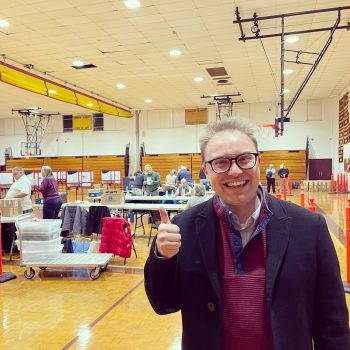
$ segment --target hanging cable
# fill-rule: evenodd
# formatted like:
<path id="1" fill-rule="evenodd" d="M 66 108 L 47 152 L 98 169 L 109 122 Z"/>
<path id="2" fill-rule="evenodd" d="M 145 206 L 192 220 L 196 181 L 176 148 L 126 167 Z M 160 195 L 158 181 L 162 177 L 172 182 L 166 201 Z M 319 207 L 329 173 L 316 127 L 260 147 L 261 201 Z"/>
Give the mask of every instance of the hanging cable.
<path id="1" fill-rule="evenodd" d="M 274 82 L 276 93 L 279 91 L 277 85 L 277 83 L 275 75 L 274 75 L 272 67 L 266 51 L 263 43 L 261 39 L 259 39 L 260 42 L 262 47 L 268 64 L 270 71 L 272 77 Z"/>

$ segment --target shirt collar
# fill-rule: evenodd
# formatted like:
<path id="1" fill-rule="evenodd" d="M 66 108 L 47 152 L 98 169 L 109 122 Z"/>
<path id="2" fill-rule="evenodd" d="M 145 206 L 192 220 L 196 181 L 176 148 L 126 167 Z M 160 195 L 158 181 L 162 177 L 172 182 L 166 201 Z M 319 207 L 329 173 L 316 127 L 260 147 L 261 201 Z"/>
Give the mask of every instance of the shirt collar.
<path id="1" fill-rule="evenodd" d="M 263 206 L 265 208 L 269 216 L 273 215 L 268 207 L 268 195 L 260 183 L 257 191 L 257 195 L 259 199 L 259 205 L 249 217 L 245 223 L 241 224 L 238 218 L 221 200 L 219 196 L 216 196 L 217 202 L 229 218 L 232 218 L 232 222 L 236 230 L 243 230 L 253 226 L 257 223 Z"/>

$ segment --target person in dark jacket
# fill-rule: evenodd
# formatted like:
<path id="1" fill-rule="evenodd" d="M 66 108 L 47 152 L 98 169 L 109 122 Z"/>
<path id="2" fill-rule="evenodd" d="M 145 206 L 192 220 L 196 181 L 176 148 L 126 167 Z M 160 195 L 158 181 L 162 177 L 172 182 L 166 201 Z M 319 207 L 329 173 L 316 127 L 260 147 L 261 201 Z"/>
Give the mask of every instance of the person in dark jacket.
<path id="1" fill-rule="evenodd" d="M 205 133 L 200 140 L 200 145 L 204 169 L 216 195 L 211 199 L 184 211 L 170 221 L 164 208 L 160 209 L 161 221 L 145 266 L 145 289 L 151 305 L 159 315 L 182 311 L 182 350 L 218 350 L 222 349 L 257 350 L 295 350 L 299 349 L 332 350 L 349 350 L 349 320 L 337 257 L 325 220 L 321 215 L 269 195 L 260 184 L 260 159 L 253 126 L 241 117 L 213 122 L 208 125 Z"/>
<path id="2" fill-rule="evenodd" d="M 134 174 L 135 178 L 133 188 L 133 193 L 136 195 L 143 195 L 143 191 L 144 175 L 141 170 L 137 170 Z"/>
<path id="3" fill-rule="evenodd" d="M 192 174 L 187 167 L 182 165 L 181 167 L 180 165 L 180 169 L 178 173 L 177 179 L 177 183 L 178 185 L 180 184 L 182 179 L 185 179 L 187 183 L 191 188 L 193 187 L 193 183 Z"/>
<path id="4" fill-rule="evenodd" d="M 41 174 L 43 178 L 41 185 L 37 186 L 38 185 L 34 186 L 34 189 L 42 193 L 43 199 L 43 219 L 57 219 L 62 203 L 58 190 L 58 185 L 56 180 L 53 175 L 51 167 L 47 166 L 42 166 L 41 170 Z"/>

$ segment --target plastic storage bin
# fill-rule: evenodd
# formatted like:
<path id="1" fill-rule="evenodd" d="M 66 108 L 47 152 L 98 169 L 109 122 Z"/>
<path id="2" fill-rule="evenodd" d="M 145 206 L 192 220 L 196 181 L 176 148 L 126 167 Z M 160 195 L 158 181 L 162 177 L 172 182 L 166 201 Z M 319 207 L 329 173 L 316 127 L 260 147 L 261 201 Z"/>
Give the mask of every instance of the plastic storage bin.
<path id="1" fill-rule="evenodd" d="M 51 219 L 42 219 L 38 220 L 24 221 L 19 224 L 20 228 L 21 238 L 24 241 L 48 241 L 56 239 L 60 237 L 61 230 L 60 225 L 61 227 L 61 220 Z"/>
<path id="2" fill-rule="evenodd" d="M 47 251 L 61 249 L 61 251 L 63 246 L 61 243 L 62 239 L 61 240 L 61 237 L 55 239 L 46 241 L 33 241 L 35 240 L 30 241 L 26 241 L 22 240 L 22 251 L 25 252 L 37 252 L 39 251 L 43 253 Z M 16 240 L 16 244 L 19 250 L 21 248 L 18 240 Z"/>

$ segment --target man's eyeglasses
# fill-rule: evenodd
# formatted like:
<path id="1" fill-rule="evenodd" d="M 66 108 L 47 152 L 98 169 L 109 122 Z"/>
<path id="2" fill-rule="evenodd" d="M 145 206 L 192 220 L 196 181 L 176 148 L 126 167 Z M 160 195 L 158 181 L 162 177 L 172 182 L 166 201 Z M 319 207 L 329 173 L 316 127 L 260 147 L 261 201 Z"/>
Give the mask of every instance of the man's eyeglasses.
<path id="1" fill-rule="evenodd" d="M 259 153 L 244 153 L 242 154 L 241 154 L 236 157 L 229 158 L 225 157 L 216 158 L 209 161 L 207 161 L 203 164 L 210 164 L 210 165 L 212 169 L 215 173 L 224 173 L 228 171 L 231 167 L 232 166 L 232 162 L 235 161 L 235 162 L 240 169 L 249 169 L 253 168 L 256 164 Z"/>

